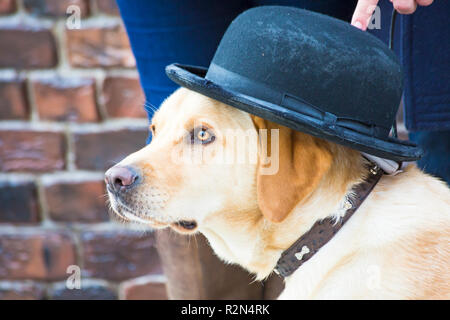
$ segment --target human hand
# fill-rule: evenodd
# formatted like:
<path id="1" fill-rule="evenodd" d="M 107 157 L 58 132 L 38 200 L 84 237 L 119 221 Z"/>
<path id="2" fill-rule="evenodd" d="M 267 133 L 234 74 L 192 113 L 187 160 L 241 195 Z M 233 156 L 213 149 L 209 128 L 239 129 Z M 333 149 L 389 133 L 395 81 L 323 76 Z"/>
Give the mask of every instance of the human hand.
<path id="1" fill-rule="evenodd" d="M 356 27 L 364 31 L 366 30 L 369 23 L 372 15 L 379 1 L 380 0 L 359 0 L 353 15 L 351 24 Z M 394 8 L 401 14 L 411 14 L 415 12 L 417 5 L 422 6 L 427 6 L 432 4 L 434 0 L 390 0 L 393 4 Z"/>

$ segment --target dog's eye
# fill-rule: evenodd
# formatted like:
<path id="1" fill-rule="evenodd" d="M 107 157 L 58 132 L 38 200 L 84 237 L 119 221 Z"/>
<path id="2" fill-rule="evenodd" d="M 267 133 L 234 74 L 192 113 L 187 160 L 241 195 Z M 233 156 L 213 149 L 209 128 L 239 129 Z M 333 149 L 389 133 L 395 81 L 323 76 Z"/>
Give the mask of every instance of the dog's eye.
<path id="1" fill-rule="evenodd" d="M 191 144 L 207 144 L 213 142 L 215 139 L 213 132 L 209 129 L 205 127 L 198 127 L 200 128 L 195 128 L 191 133 Z"/>
<path id="2" fill-rule="evenodd" d="M 197 139 L 203 142 L 203 141 L 207 141 L 210 137 L 210 133 L 208 131 L 204 130 L 199 130 L 201 131 L 198 131 L 197 135 Z"/>
<path id="3" fill-rule="evenodd" d="M 154 124 L 153 124 L 151 125 L 150 126 L 150 130 L 152 134 L 152 136 L 155 136 L 156 132 L 156 128 Z"/>

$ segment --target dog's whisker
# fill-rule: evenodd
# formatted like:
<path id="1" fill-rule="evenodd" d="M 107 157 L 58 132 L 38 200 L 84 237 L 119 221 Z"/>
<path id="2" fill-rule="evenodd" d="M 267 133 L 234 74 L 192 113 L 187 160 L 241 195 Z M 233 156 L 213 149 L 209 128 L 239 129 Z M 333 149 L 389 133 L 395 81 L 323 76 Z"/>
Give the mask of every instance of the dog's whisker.
<path id="1" fill-rule="evenodd" d="M 192 235 L 194 238 L 196 244 L 196 248 L 200 247 L 198 245 L 197 235 L 196 237 L 196 235 Z"/>
<path id="2" fill-rule="evenodd" d="M 252 275 L 253 279 L 253 280 L 249 282 L 249 286 L 250 285 L 258 281 L 257 276 L 256 275 Z"/>
<path id="3" fill-rule="evenodd" d="M 149 102 L 147 101 L 144 102 L 144 107 L 148 108 L 154 112 L 156 112 L 158 109 L 153 105 Z"/>
<path id="4" fill-rule="evenodd" d="M 157 111 L 157 108 L 151 104 L 149 103 L 145 105 L 151 109 L 151 110 L 156 111 Z"/>

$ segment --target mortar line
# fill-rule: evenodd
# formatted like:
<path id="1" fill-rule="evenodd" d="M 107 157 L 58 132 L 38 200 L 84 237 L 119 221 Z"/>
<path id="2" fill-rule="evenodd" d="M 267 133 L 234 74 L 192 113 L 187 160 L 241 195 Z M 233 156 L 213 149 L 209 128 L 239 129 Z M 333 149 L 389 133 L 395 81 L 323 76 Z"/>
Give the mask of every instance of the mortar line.
<path id="1" fill-rule="evenodd" d="M 37 191 L 39 212 L 41 220 L 41 224 L 44 226 L 48 225 L 50 220 L 48 210 L 48 206 L 46 200 L 45 193 L 45 189 L 43 185 L 42 184 L 40 177 L 36 177 L 35 180 L 36 189 Z"/>

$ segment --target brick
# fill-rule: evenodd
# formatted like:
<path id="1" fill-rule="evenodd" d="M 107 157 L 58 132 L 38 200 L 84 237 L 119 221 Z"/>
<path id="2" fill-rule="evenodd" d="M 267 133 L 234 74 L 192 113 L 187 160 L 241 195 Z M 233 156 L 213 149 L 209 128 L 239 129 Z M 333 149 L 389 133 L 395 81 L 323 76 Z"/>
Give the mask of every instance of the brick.
<path id="1" fill-rule="evenodd" d="M 99 117 L 96 106 L 95 84 L 93 79 L 65 79 L 57 78 L 49 80 L 38 80 L 33 82 L 32 87 L 36 105 L 40 118 L 45 120 L 83 122 L 91 122 L 98 121 Z"/>
<path id="2" fill-rule="evenodd" d="M 121 230 L 119 231 L 86 231 L 81 234 L 81 241 L 83 248 L 83 259 L 84 263 L 83 274 L 89 277 L 114 280 L 124 280 L 148 274 L 162 274 L 159 258 L 154 243 L 153 234 L 146 234 L 129 230 Z"/>
<path id="3" fill-rule="evenodd" d="M 89 181 L 70 183 L 58 183 L 45 187 L 45 193 L 47 202 L 48 212 L 52 220 L 59 222 L 80 222 L 85 223 L 96 222 L 100 222 L 108 220 L 108 212 L 105 203 L 106 199 L 104 196 L 106 191 L 104 182 L 102 181 Z"/>
<path id="4" fill-rule="evenodd" d="M 17 171 L 42 172 L 57 170 L 61 170 L 65 168 L 65 141 L 63 133 L 54 132 L 32 131 L 6 130 L 0 132 L 0 171 L 8 172 Z"/>
<path id="5" fill-rule="evenodd" d="M 119 10 L 115 0 L 97 0 L 97 6 L 99 11 L 106 14 L 111 15 L 119 15 Z"/>
<path id="6" fill-rule="evenodd" d="M 0 81 L 0 120 L 24 119 L 28 118 L 29 112 L 28 101 L 26 97 L 26 90 L 24 81 L 16 80 L 11 81 Z"/>
<path id="7" fill-rule="evenodd" d="M 165 282 L 159 280 L 155 280 L 151 275 L 146 277 L 142 277 L 126 281 L 120 284 L 119 289 L 119 295 L 120 299 L 125 300 L 167 300 L 168 298 L 166 286 Z"/>
<path id="8" fill-rule="evenodd" d="M 145 141 L 148 134 L 146 130 L 119 130 L 117 131 L 110 131 L 94 133 L 78 133 L 74 134 L 74 141 L 76 157 L 75 161 L 76 165 L 79 169 L 99 170 L 105 170 L 117 163 L 131 153 L 136 151 L 145 145 Z"/>
<path id="9" fill-rule="evenodd" d="M 87 68 L 102 67 L 135 67 L 135 60 L 131 50 L 126 32 L 122 26 L 115 26 L 102 28 L 98 27 L 79 29 L 67 30 L 67 38 L 69 61 L 73 67 Z"/>
<path id="10" fill-rule="evenodd" d="M 64 283 L 52 286 L 49 291 L 49 295 L 52 300 L 117 300 L 117 293 L 111 288 L 104 283 L 100 283 L 86 284 L 82 281 L 80 289 L 68 289 Z"/>
<path id="11" fill-rule="evenodd" d="M 0 2 L 0 15 L 6 14 L 10 14 L 15 12 L 17 8 L 16 4 L 16 0 L 3 0 L 1 1 Z"/>
<path id="12" fill-rule="evenodd" d="M 21 182 L 6 182 L 0 183 L 0 203 L 2 204 L 0 207 L 0 223 L 35 223 L 39 222 L 39 213 L 37 189 L 34 183 L 30 181 L 23 181 Z"/>
<path id="13" fill-rule="evenodd" d="M 0 284 L 0 300 L 41 300 L 45 298 L 45 288 L 43 285 L 29 282 L 8 282 L 2 281 Z"/>
<path id="14" fill-rule="evenodd" d="M 103 87 L 103 99 L 108 115 L 109 116 L 115 118 L 119 117 L 136 118 L 146 118 L 146 113 L 144 110 L 144 106 L 145 98 L 138 79 L 137 78 L 117 77 L 109 77 L 105 79 Z"/>
<path id="15" fill-rule="evenodd" d="M 63 17 L 67 15 L 67 8 L 72 5 L 76 5 L 80 9 L 80 13 L 82 18 L 88 16 L 89 12 L 89 0 L 24 0 L 24 6 L 27 11 L 33 15 L 51 17 Z"/>
<path id="16" fill-rule="evenodd" d="M 0 279 L 18 280 L 22 279 L 45 280 L 52 280 L 65 279 L 68 275 L 66 272 L 68 265 L 75 265 L 75 247 L 70 235 L 61 231 L 43 230 L 42 229 L 36 230 L 16 229 L 13 233 L 4 231 L 0 232 Z"/>
<path id="17" fill-rule="evenodd" d="M 57 57 L 55 40 L 50 30 L 45 29 L 31 28 L 22 27 L 24 28 L 18 28 L 0 29 L 0 43 L 4 44 L 8 44 L 8 50 L 0 50 L 0 68 L 28 69 L 41 68 L 51 68 L 56 66 L 57 62 Z"/>

